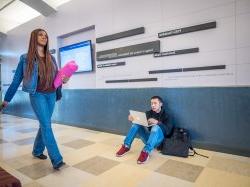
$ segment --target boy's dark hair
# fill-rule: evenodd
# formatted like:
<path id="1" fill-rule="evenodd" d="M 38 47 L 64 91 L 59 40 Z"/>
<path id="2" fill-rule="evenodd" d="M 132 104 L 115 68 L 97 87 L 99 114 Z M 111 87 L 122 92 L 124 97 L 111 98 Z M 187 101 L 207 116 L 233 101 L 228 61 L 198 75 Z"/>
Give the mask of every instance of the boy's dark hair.
<path id="1" fill-rule="evenodd" d="M 163 103 L 163 99 L 159 96 L 153 96 L 152 95 L 151 100 L 153 99 L 157 99 L 162 103 Z"/>

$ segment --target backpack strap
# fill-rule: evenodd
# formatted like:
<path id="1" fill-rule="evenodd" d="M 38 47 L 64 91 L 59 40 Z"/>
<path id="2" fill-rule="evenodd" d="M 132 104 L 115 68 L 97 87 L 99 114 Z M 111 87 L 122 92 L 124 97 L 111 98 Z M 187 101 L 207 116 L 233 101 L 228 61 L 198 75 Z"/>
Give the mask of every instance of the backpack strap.
<path id="1" fill-rule="evenodd" d="M 201 154 L 197 153 L 193 147 L 191 146 L 190 145 L 189 149 L 192 150 L 193 153 L 189 154 L 189 156 L 195 156 L 196 154 L 203 157 L 208 158 L 210 158 L 208 156 Z"/>

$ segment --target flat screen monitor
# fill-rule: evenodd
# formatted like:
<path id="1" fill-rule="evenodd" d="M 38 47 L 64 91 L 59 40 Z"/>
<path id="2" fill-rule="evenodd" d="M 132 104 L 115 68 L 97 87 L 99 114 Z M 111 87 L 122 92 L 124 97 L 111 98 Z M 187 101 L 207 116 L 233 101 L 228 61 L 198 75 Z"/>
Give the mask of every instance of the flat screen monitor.
<path id="1" fill-rule="evenodd" d="M 93 71 L 93 66 L 92 51 L 92 47 L 91 40 L 87 40 L 89 41 L 85 41 L 78 43 L 77 43 L 59 48 L 60 58 L 60 66 L 62 67 L 68 62 L 73 60 L 77 63 L 78 67 L 78 70 L 75 72 L 86 72 Z"/>

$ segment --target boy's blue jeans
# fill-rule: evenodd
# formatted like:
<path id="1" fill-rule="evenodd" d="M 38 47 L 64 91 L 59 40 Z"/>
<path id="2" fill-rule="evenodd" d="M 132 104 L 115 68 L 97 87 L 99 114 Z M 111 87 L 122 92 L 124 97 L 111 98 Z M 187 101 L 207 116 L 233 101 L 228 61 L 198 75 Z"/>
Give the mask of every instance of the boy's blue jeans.
<path id="1" fill-rule="evenodd" d="M 55 92 L 51 93 L 43 93 L 37 92 L 34 94 L 30 94 L 30 99 L 31 105 L 35 113 L 40 125 L 39 128 L 34 144 L 32 153 L 34 156 L 38 156 L 42 154 L 46 146 L 46 148 L 49 156 L 53 166 L 57 166 L 63 159 L 59 151 L 51 126 L 51 119 L 55 104 L 56 100 L 56 94 Z"/>
<path id="2" fill-rule="evenodd" d="M 124 144 L 125 146 L 130 148 L 133 141 L 136 135 L 138 134 L 140 139 L 142 140 L 145 145 L 143 149 L 145 151 L 148 153 L 149 153 L 156 147 L 160 145 L 164 138 L 164 135 L 160 127 L 157 125 L 152 126 L 151 131 L 149 131 L 146 127 L 136 124 L 132 124 L 132 126 L 129 131 L 124 141 Z"/>

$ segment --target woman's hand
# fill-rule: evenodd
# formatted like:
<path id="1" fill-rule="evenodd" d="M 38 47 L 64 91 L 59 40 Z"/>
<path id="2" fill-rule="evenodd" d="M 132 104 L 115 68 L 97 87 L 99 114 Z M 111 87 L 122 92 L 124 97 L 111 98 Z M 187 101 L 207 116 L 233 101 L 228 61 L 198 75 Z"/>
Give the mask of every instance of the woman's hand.
<path id="1" fill-rule="evenodd" d="M 69 81 L 69 77 L 68 77 L 64 75 L 63 74 L 62 79 L 63 84 L 65 84 Z"/>
<path id="2" fill-rule="evenodd" d="M 151 118 L 150 119 L 149 117 L 148 122 L 150 125 L 154 125 L 158 124 L 159 121 L 155 119 Z"/>

